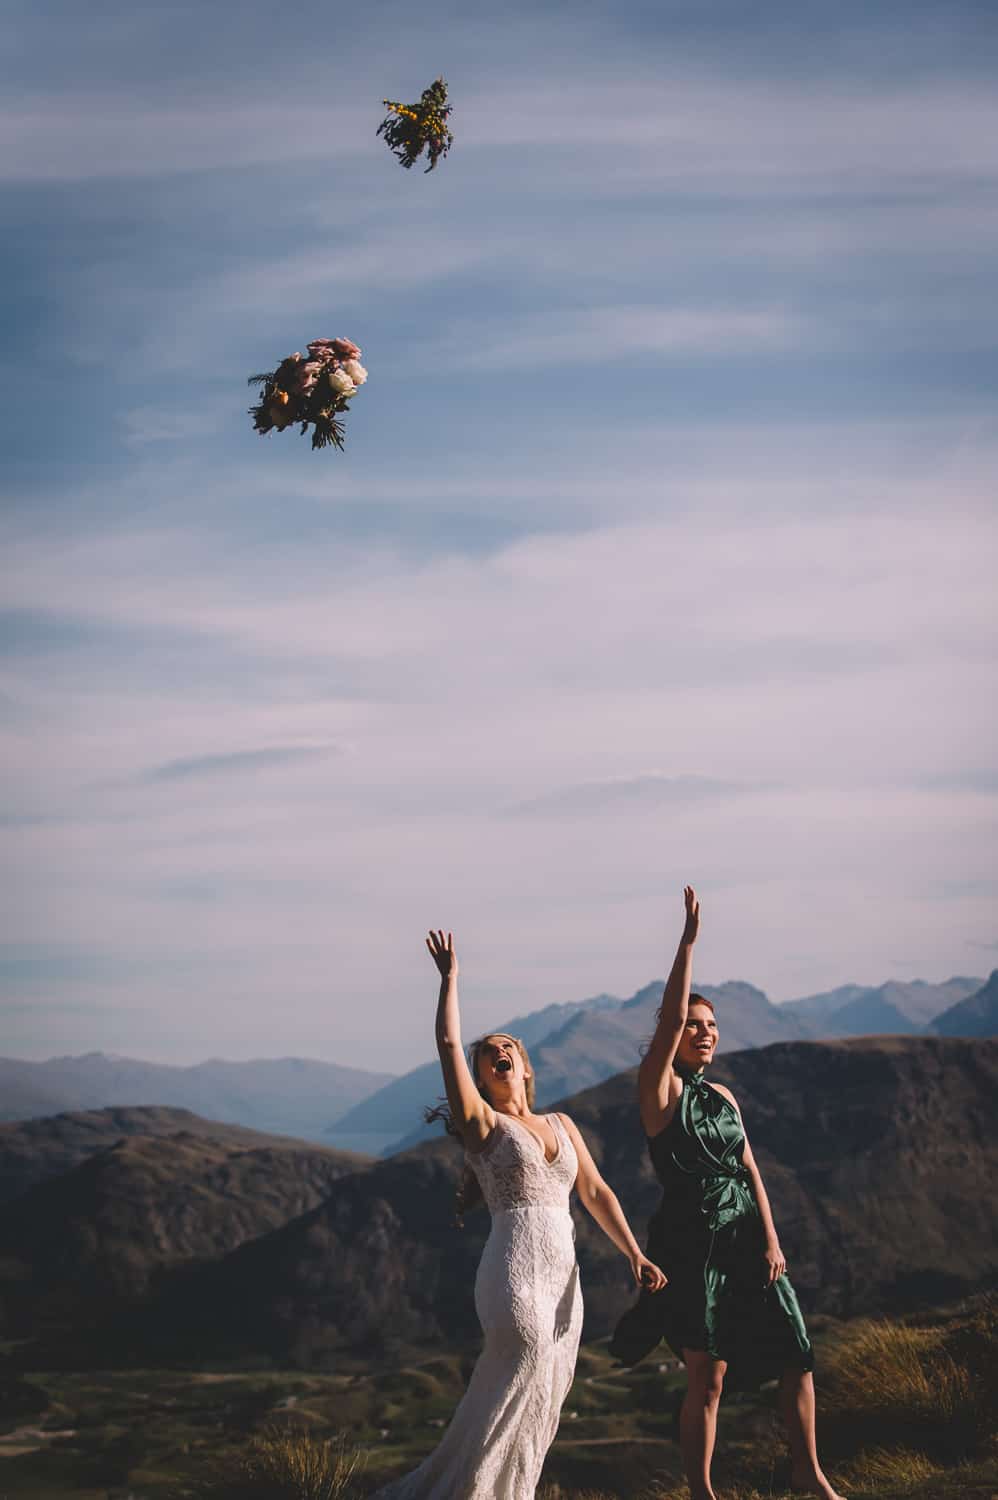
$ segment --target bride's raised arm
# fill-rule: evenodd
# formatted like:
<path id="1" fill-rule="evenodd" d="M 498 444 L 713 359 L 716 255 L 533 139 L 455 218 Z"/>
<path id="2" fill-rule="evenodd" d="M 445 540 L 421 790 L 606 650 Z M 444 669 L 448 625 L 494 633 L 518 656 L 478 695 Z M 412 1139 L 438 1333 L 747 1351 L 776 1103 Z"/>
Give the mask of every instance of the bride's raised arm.
<path id="1" fill-rule="evenodd" d="M 660 1132 L 668 1122 L 680 1090 L 673 1071 L 673 1063 L 687 1022 L 692 975 L 692 955 L 700 924 L 700 903 L 692 886 L 684 889 L 685 917 L 684 929 L 659 1010 L 654 1037 L 639 1067 L 638 1085 L 640 1114 L 645 1133 L 649 1138 Z"/>
<path id="2" fill-rule="evenodd" d="M 441 976 L 435 1031 L 437 1046 L 452 1123 L 468 1148 L 473 1152 L 480 1148 L 494 1127 L 495 1113 L 480 1092 L 470 1072 L 462 1045 L 457 982 L 459 966 L 452 933 L 431 930 L 426 940 L 427 947 Z"/>

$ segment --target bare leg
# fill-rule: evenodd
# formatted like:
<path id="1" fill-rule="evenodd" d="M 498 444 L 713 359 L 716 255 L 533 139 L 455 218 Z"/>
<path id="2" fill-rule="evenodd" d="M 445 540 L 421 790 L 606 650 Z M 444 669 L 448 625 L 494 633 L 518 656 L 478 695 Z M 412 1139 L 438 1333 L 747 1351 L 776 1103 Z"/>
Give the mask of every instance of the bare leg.
<path id="1" fill-rule="evenodd" d="M 843 1500 L 821 1470 L 817 1455 L 815 1429 L 815 1394 L 812 1374 L 789 1366 L 782 1375 L 780 1386 L 780 1409 L 787 1431 L 791 1453 L 791 1484 L 793 1489 L 818 1496 L 823 1500 Z"/>
<path id="2" fill-rule="evenodd" d="M 712 1359 L 704 1350 L 683 1349 L 688 1385 L 680 1413 L 680 1446 L 692 1500 L 716 1500 L 710 1477 L 711 1463 L 715 1444 L 718 1407 L 723 1387 L 723 1380 L 727 1367 L 725 1362 Z"/>

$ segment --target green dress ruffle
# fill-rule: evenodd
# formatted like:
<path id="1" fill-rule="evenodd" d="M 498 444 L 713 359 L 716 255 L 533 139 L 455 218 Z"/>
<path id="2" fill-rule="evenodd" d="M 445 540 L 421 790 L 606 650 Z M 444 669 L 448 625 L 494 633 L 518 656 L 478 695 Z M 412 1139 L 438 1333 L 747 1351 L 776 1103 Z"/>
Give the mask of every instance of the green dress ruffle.
<path id="1" fill-rule="evenodd" d="M 617 1326 L 609 1352 L 626 1364 L 636 1363 L 665 1339 L 679 1359 L 684 1348 L 704 1351 L 728 1364 L 726 1384 L 749 1388 L 779 1376 L 788 1367 L 813 1369 L 813 1353 L 796 1295 L 786 1273 L 767 1287 L 764 1262 L 765 1234 L 748 1171 L 742 1162 L 745 1137 L 738 1110 L 699 1073 L 676 1068 L 683 1080 L 683 1093 L 668 1127 L 647 1141 L 652 1163 L 664 1190 L 662 1201 L 650 1223 L 647 1254 L 666 1274 L 669 1284 L 659 1293 L 644 1292 Z"/>

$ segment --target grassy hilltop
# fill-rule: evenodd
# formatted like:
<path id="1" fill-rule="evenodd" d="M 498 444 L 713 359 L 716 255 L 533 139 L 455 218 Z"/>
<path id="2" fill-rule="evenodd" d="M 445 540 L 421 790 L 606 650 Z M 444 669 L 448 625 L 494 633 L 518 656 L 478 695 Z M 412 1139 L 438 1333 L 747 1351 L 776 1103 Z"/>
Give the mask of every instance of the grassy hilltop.
<path id="1" fill-rule="evenodd" d="M 395 1369 L 320 1374 L 280 1370 L 245 1372 L 140 1371 L 80 1374 L 40 1372 L 6 1381 L 0 1425 L 0 1493 L 8 1500 L 226 1500 L 362 1500 L 389 1477 L 414 1465 L 436 1442 L 463 1387 L 469 1359 L 447 1354 Z M 998 1327 L 998 1298 L 983 1297 L 904 1321 L 825 1322 L 818 1332 L 822 1455 L 851 1500 L 990 1500 L 998 1483 L 998 1375 L 993 1350 Z M 614 1370 L 602 1345 L 584 1347 L 558 1435 L 546 1466 L 542 1500 L 676 1500 L 685 1495 L 674 1432 L 674 1411 L 684 1382 L 673 1361 L 650 1359 L 633 1371 Z M 715 1473 L 723 1500 L 755 1500 L 786 1495 L 787 1465 L 769 1391 L 755 1397 L 726 1399 Z"/>

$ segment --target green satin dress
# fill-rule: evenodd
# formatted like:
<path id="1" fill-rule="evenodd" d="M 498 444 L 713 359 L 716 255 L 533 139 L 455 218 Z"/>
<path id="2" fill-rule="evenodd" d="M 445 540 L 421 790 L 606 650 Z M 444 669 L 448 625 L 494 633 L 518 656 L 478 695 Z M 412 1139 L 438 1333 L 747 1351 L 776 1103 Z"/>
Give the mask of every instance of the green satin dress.
<path id="1" fill-rule="evenodd" d="M 666 1129 L 647 1141 L 651 1160 L 664 1191 L 662 1200 L 649 1226 L 648 1255 L 667 1274 L 668 1286 L 658 1293 L 644 1292 L 618 1325 L 609 1351 L 626 1364 L 636 1363 L 664 1338 L 680 1359 L 684 1348 L 703 1350 L 729 1365 L 725 1384 L 749 1388 L 779 1376 L 787 1367 L 813 1369 L 813 1352 L 795 1293 L 786 1273 L 767 1287 L 764 1260 L 765 1235 L 749 1174 L 742 1162 L 745 1136 L 737 1109 L 698 1072 L 675 1066 L 684 1083 L 680 1101 Z"/>

